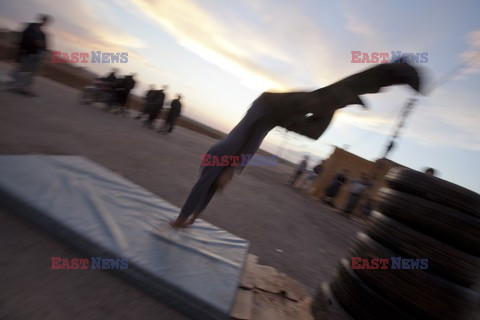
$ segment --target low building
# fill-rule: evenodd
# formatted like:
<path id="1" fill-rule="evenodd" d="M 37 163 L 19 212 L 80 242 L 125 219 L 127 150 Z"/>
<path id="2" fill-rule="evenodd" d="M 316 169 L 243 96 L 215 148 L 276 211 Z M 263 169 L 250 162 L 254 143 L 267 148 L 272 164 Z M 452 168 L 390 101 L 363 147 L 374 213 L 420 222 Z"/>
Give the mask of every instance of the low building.
<path id="1" fill-rule="evenodd" d="M 313 195 L 321 199 L 324 197 L 325 191 L 340 172 L 346 171 L 347 181 L 341 188 L 332 202 L 336 208 L 341 209 L 345 208 L 350 194 L 351 180 L 360 178 L 363 173 L 367 175 L 371 183 L 371 187 L 363 194 L 352 213 L 358 215 L 362 215 L 361 210 L 370 198 L 374 202 L 374 196 L 381 187 L 385 186 L 384 177 L 391 168 L 401 166 L 401 165 L 387 159 L 380 159 L 375 162 L 367 160 L 340 148 L 336 147 L 334 151 L 328 159 L 323 162 L 323 171 L 314 183 L 313 190 Z"/>

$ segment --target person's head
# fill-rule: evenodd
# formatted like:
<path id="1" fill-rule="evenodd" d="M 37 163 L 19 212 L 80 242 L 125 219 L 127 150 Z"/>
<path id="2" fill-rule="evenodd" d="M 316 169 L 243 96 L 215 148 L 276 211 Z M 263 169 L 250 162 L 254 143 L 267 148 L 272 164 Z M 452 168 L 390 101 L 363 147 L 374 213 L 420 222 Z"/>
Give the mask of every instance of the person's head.
<path id="1" fill-rule="evenodd" d="M 51 20 L 51 17 L 48 15 L 44 14 L 40 14 L 38 17 L 38 23 L 40 26 L 44 26 L 48 24 Z"/>
<path id="2" fill-rule="evenodd" d="M 234 173 L 234 169 L 231 167 L 225 167 L 227 168 L 223 169 L 219 176 L 216 179 L 214 183 L 215 187 L 220 191 L 222 191 L 226 186 L 233 178 Z"/>
<path id="3" fill-rule="evenodd" d="M 425 170 L 425 174 L 429 175 L 430 176 L 434 176 L 435 174 L 435 170 L 432 168 L 428 168 Z"/>

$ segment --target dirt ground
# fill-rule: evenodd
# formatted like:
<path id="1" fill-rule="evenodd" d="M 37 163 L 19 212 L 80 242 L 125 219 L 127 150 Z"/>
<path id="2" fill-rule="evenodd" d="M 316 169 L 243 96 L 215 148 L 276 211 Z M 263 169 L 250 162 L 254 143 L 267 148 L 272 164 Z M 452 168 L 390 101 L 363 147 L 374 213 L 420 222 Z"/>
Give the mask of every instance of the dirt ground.
<path id="1" fill-rule="evenodd" d="M 0 154 L 64 154 L 85 156 L 139 184 L 180 208 L 198 176 L 200 157 L 217 140 L 179 127 L 170 135 L 163 135 L 142 127 L 139 121 L 105 112 L 97 107 L 79 105 L 75 97 L 79 91 L 40 77 L 34 84 L 39 97 L 26 97 L 0 89 Z M 285 184 L 292 172 L 290 167 L 281 165 L 274 167 L 250 167 L 234 180 L 224 193 L 215 197 L 201 218 L 252 242 L 250 252 L 259 256 L 259 263 L 271 266 L 299 281 L 310 294 L 321 282 L 329 279 L 340 258 L 346 255 L 353 238 L 362 226 L 333 211 L 315 199 Z M 61 272 L 50 270 L 50 256 L 77 257 L 79 253 L 35 226 L 11 213 L 0 211 L 0 287 L 0 319 L 63 319 L 67 318 L 90 319 L 121 318 L 156 319 L 183 319 L 181 315 L 114 275 L 106 272 L 65 271 Z M 0 71 L 5 74 L 7 66 L 0 63 Z"/>

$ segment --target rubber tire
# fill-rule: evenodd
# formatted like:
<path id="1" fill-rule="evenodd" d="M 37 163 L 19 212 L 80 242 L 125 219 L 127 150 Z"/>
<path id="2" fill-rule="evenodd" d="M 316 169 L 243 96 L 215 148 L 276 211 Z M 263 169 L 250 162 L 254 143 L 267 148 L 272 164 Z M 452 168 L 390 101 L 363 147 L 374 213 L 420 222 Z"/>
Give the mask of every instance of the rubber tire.
<path id="1" fill-rule="evenodd" d="M 378 210 L 383 214 L 411 227 L 423 233 L 446 243 L 475 256 L 480 257 L 480 220 L 472 217 L 459 211 L 424 199 L 391 189 L 383 188 L 379 190 L 376 196 Z"/>
<path id="2" fill-rule="evenodd" d="M 370 288 L 351 270 L 348 260 L 342 259 L 336 276 L 334 280 L 330 285 L 331 290 L 338 302 L 347 313 L 354 319 L 371 319 L 375 320 L 392 319 L 404 320 L 417 318 L 409 314 L 394 304 L 385 299 L 380 295 Z"/>
<path id="3" fill-rule="evenodd" d="M 427 175 L 421 172 L 401 167 L 395 167 L 389 171 L 385 178 L 389 186 L 393 189 L 421 197 L 446 206 L 452 208 L 465 212 L 475 217 L 480 218 L 480 195 L 472 191 L 447 181 L 441 179 L 437 177 Z"/>
<path id="4" fill-rule="evenodd" d="M 433 275 L 425 270 L 419 270 L 379 269 L 375 270 L 369 269 L 354 269 L 355 273 L 369 286 L 389 300 L 394 302 L 408 312 L 422 319 L 456 320 L 465 319 L 475 311 L 480 301 L 480 294 L 474 290 L 468 289 Z M 352 251 L 352 256 L 370 259 L 375 258 L 387 258 L 401 256 L 385 247 L 365 234 L 361 233 L 357 235 L 356 244 Z"/>
<path id="5" fill-rule="evenodd" d="M 322 285 L 317 289 L 313 298 L 310 306 L 310 310 L 312 315 L 315 320 L 333 319 L 340 320 L 354 320 L 342 307 L 338 302 L 332 292 L 329 283 L 322 283 Z"/>
<path id="6" fill-rule="evenodd" d="M 393 251 L 399 253 L 402 257 L 418 259 L 429 258 L 429 263 L 428 272 L 434 273 L 441 277 L 452 281 L 462 286 L 471 287 L 479 280 L 480 258 L 468 254 L 431 237 L 423 234 L 407 226 L 376 211 L 371 214 L 369 221 L 369 226 L 366 232 L 371 238 Z"/>

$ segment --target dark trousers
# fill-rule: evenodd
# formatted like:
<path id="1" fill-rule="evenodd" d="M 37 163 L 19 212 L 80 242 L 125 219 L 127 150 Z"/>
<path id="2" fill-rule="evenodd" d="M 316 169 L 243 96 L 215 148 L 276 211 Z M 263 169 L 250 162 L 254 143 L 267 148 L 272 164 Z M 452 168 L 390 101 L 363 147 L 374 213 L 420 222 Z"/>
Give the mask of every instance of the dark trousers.
<path id="1" fill-rule="evenodd" d="M 351 213 L 355 207 L 360 197 L 360 194 L 351 193 L 348 200 L 347 204 L 344 209 L 343 211 L 347 213 Z"/>
<path id="2" fill-rule="evenodd" d="M 163 129 L 170 133 L 172 132 L 174 127 L 176 123 L 177 117 L 168 117 L 166 121 Z"/>
<path id="3" fill-rule="evenodd" d="M 274 128 L 276 124 L 273 120 L 268 119 L 262 120 L 262 113 L 265 112 L 265 108 L 256 108 L 254 103 L 245 116 L 227 136 L 224 140 L 213 146 L 207 153 L 212 155 L 220 157 L 224 155 L 234 156 L 242 153 L 254 155 L 259 148 L 261 143 L 270 130 Z M 226 167 L 218 166 L 203 166 L 199 178 L 192 189 L 181 210 L 180 217 L 187 218 L 194 212 L 202 212 L 207 206 L 213 197 L 217 190 L 215 185 L 215 181 Z"/>
<path id="4" fill-rule="evenodd" d="M 297 181 L 303 174 L 303 172 L 299 170 L 297 171 L 296 171 L 289 183 L 289 184 L 293 186 Z"/>

